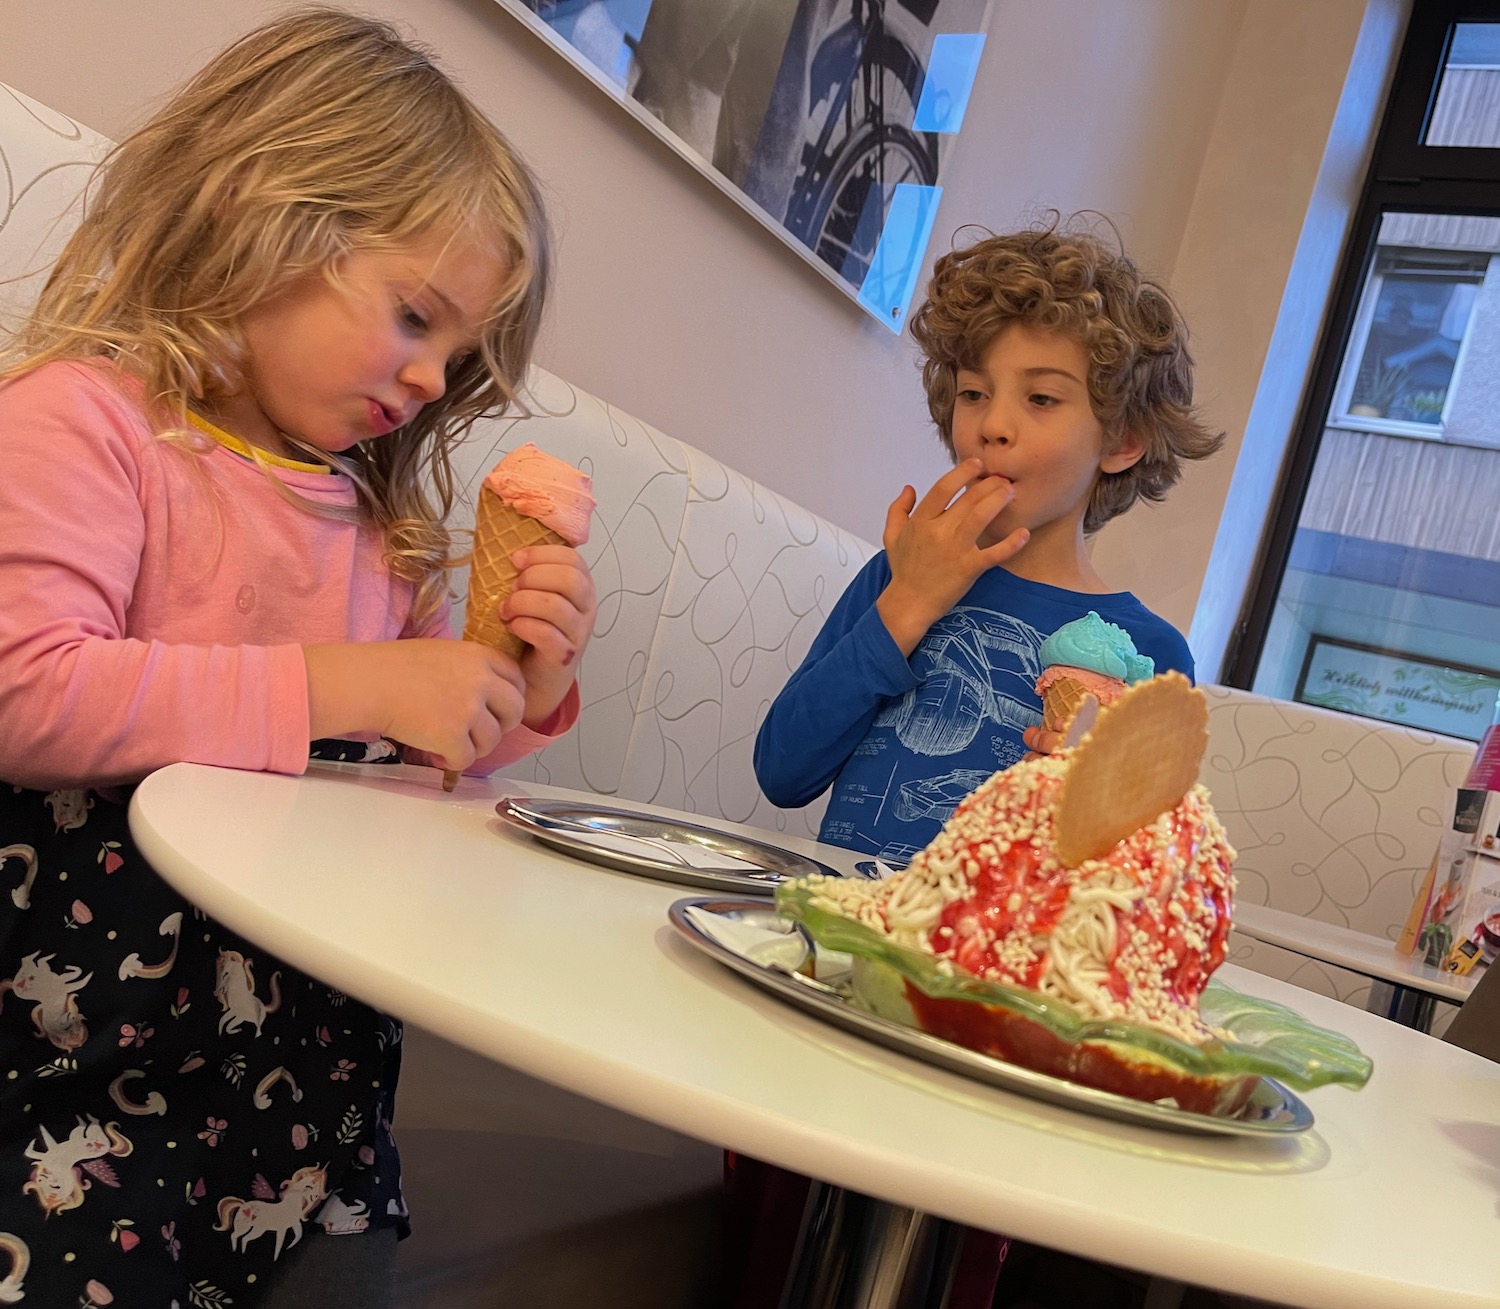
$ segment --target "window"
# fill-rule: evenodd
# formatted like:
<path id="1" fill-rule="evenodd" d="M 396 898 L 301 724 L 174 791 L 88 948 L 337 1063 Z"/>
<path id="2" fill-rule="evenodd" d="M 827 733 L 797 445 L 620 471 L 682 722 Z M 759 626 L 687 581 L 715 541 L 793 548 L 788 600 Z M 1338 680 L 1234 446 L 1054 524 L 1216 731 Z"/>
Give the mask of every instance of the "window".
<path id="1" fill-rule="evenodd" d="M 1500 116 L 1492 100 L 1495 72 L 1500 69 L 1500 23 L 1456 22 L 1452 29 L 1451 42 L 1444 61 L 1433 111 L 1422 140 L 1427 147 L 1440 146 L 1493 148 L 1500 145 Z"/>
<path id="2" fill-rule="evenodd" d="M 1358 312 L 1332 419 L 1342 426 L 1427 438 L 1442 437 L 1449 396 L 1453 393 L 1477 293 L 1485 279 L 1490 257 L 1421 244 L 1386 245 L 1382 242 Z M 1390 215 L 1383 226 L 1409 229 L 1400 235 L 1408 242 L 1415 242 L 1427 216 Z M 1497 229 L 1483 234 L 1500 248 L 1500 222 L 1479 220 Z"/>
<path id="3" fill-rule="evenodd" d="M 1500 671 L 1500 0 L 1422 0 L 1413 13 L 1263 553 L 1256 583 L 1223 675 L 1226 681 L 1267 694 L 1410 722 L 1413 704 L 1443 704 L 1443 732 L 1477 738 L 1489 721 Z M 1359 705 L 1336 701 L 1338 678 L 1308 676 L 1309 667 L 1361 661 L 1402 670 L 1402 694 L 1361 695 Z M 1427 699 L 1412 694 L 1415 677 Z"/>

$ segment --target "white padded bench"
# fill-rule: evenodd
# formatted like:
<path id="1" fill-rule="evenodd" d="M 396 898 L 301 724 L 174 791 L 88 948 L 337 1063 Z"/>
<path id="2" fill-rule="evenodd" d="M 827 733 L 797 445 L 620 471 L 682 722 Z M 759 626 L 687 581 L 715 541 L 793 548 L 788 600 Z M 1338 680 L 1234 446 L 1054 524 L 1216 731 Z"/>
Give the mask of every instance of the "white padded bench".
<path id="1" fill-rule="evenodd" d="M 1355 931 L 1393 948 L 1435 851 L 1443 820 L 1441 810 L 1445 789 L 1461 784 L 1476 750 L 1472 742 L 1209 684 L 1210 742 L 1200 774 L 1237 853 L 1238 902 L 1266 906 L 1304 920 L 1308 943 L 1331 954 L 1353 949 L 1350 939 L 1333 930 L 1319 939 L 1318 924 Z M 1383 1008 L 1383 996 L 1367 976 L 1235 933 L 1231 938 L 1230 961 L 1361 1007 Z"/>

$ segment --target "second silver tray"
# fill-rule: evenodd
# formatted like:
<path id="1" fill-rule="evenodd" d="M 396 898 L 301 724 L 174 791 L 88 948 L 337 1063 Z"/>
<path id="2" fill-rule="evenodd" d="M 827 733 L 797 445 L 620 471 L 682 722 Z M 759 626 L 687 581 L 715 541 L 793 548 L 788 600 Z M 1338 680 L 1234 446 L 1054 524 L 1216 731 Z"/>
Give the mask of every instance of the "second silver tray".
<path id="1" fill-rule="evenodd" d="M 695 923 L 689 910 L 708 913 L 747 927 L 800 935 L 810 949 L 811 938 L 763 902 L 706 898 L 679 900 L 670 907 L 668 919 L 687 942 L 781 998 L 835 1024 L 906 1055 L 990 1085 L 1102 1117 L 1157 1128 L 1205 1134 L 1262 1137 L 1305 1131 L 1314 1124 L 1313 1114 L 1298 1096 L 1272 1079 L 1261 1077 L 1247 1104 L 1233 1117 L 1217 1117 L 1136 1099 L 1061 1079 L 973 1051 L 938 1037 L 879 1017 L 857 1006 L 838 986 L 816 981 L 775 962 L 757 960 L 713 938 Z"/>

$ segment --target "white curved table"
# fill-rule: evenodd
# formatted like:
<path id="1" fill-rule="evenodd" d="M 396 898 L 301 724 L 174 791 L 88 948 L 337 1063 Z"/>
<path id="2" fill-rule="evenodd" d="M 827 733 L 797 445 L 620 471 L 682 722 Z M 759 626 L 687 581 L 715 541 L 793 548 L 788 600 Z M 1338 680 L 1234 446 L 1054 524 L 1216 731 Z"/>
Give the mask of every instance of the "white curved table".
<path id="1" fill-rule="evenodd" d="M 1315 1129 L 1284 1141 L 1189 1136 L 1105 1121 L 980 1085 L 877 1047 L 779 1002 L 680 942 L 666 923 L 666 908 L 689 890 L 573 861 L 503 827 L 492 808 L 503 793 L 571 794 L 496 780 L 465 779 L 447 796 L 435 770 L 318 764 L 302 779 L 176 764 L 148 778 L 135 793 L 130 825 L 144 853 L 167 879 L 218 919 L 333 984 L 492 1058 L 658 1123 L 890 1201 L 1145 1272 L 1313 1309 L 1500 1308 L 1500 1066 L 1349 1006 L 1240 969 L 1223 970 L 1231 985 L 1293 1005 L 1311 1019 L 1350 1034 L 1376 1061 L 1376 1076 L 1360 1093 L 1325 1087 L 1306 1096 L 1318 1119 Z M 775 834 L 770 839 L 842 867 L 850 853 Z"/>

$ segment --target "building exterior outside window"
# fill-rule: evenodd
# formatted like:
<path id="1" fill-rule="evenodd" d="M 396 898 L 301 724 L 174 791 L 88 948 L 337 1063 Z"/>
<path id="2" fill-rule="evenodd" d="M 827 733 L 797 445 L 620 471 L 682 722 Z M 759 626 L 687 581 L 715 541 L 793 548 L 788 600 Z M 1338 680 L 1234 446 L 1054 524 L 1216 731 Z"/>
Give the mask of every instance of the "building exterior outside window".
<path id="1" fill-rule="evenodd" d="M 1346 260 L 1345 288 L 1324 348 L 1302 432 L 1304 460 L 1291 470 L 1258 595 L 1247 612 L 1246 640 L 1225 679 L 1260 692 L 1477 739 L 1491 719 L 1500 685 L 1500 9 L 1492 22 L 1435 23 L 1433 11 L 1414 19 L 1361 215 L 1363 234 Z M 1442 40 L 1436 95 L 1407 97 L 1426 112 L 1398 170 L 1381 151 L 1399 129 L 1400 78 L 1413 78 L 1412 43 Z M 1457 165 L 1472 175 L 1458 182 L 1442 176 L 1429 185 L 1394 175 L 1425 155 L 1413 145 L 1428 146 L 1435 173 Z"/>

